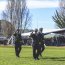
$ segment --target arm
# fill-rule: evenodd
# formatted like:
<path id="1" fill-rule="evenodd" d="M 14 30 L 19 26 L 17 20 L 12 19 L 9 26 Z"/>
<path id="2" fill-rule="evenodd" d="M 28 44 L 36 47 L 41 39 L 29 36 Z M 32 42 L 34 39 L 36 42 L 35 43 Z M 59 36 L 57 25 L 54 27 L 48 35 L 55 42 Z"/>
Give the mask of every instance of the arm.
<path id="1" fill-rule="evenodd" d="M 43 33 L 43 35 L 46 35 L 51 33 Z"/>

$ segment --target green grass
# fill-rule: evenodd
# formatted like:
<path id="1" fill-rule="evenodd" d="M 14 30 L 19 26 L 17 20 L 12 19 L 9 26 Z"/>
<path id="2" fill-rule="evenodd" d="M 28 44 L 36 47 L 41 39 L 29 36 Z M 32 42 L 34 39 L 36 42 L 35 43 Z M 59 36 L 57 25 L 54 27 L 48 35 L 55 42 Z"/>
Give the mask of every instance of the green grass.
<path id="1" fill-rule="evenodd" d="M 43 58 L 40 57 L 40 60 L 34 60 L 32 54 L 32 47 L 24 46 L 23 45 L 22 50 L 20 54 L 20 58 L 18 58 L 15 56 L 15 52 L 14 47 L 8 46 L 0 46 L 0 65 L 65 65 L 65 47 L 46 47 L 45 51 L 43 53 Z"/>

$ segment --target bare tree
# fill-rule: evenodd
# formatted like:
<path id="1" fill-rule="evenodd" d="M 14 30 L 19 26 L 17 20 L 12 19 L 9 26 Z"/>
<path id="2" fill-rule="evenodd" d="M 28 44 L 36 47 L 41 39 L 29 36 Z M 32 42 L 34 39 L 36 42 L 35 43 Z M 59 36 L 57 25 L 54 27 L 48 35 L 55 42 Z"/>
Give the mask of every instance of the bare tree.
<path id="1" fill-rule="evenodd" d="M 60 6 L 61 7 L 57 10 L 56 11 L 55 15 L 53 16 L 51 17 L 53 17 L 53 21 L 56 23 L 57 27 L 61 28 L 65 28 L 65 0 L 60 0 L 59 4 Z"/>
<path id="2" fill-rule="evenodd" d="M 65 0 L 60 0 L 59 5 L 60 7 L 59 12 L 61 15 L 65 15 Z"/>
<path id="3" fill-rule="evenodd" d="M 3 18 L 4 18 L 4 16 L 6 17 L 6 20 L 10 21 L 15 26 L 15 29 L 19 29 L 20 28 L 20 29 L 26 29 L 30 22 L 31 19 L 31 17 L 29 12 L 29 9 L 27 8 L 27 6 L 26 6 L 26 1 L 25 0 L 9 0 L 7 1 L 9 3 L 7 4 L 7 9 L 6 12 L 3 12 L 4 15 L 3 15 Z M 5 15 L 6 15 L 6 16 Z"/>
<path id="4" fill-rule="evenodd" d="M 30 26 L 31 22 L 29 21 L 31 21 L 31 17 L 29 13 L 29 9 L 26 9 L 26 13 L 24 18 L 23 19 L 24 22 L 22 23 L 24 31 L 23 29 L 23 32 L 25 32 L 25 28 L 26 29 Z"/>
<path id="5" fill-rule="evenodd" d="M 65 28 L 65 16 L 60 14 L 56 9 L 56 11 L 55 16 L 51 16 L 53 17 L 53 21 L 56 23 L 57 27 L 61 28 Z"/>
<path id="6" fill-rule="evenodd" d="M 14 31 L 15 30 L 13 25 L 9 22 L 4 20 L 0 20 L 0 27 L 1 31 L 0 31 L 2 35 L 9 37 L 11 36 Z"/>

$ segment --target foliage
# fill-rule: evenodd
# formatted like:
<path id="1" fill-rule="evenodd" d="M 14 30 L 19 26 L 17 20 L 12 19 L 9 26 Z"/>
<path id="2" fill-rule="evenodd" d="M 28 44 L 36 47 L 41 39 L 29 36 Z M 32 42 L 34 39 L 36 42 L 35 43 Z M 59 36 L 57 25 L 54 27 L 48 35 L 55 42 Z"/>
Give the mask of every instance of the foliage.
<path id="1" fill-rule="evenodd" d="M 26 0 L 7 0 L 7 2 L 8 2 L 6 11 L 3 12 L 3 18 L 11 22 L 15 27 L 15 29 L 20 29 L 18 28 L 25 29 L 27 28 L 31 25 L 29 25 L 31 18 L 29 10 L 26 5 Z"/>
<path id="2" fill-rule="evenodd" d="M 58 10 L 57 9 L 55 14 L 56 15 L 52 16 L 53 18 L 54 23 L 55 22 L 57 27 L 61 28 L 65 28 L 65 0 L 59 0 L 59 4 L 60 8 Z"/>
<path id="3" fill-rule="evenodd" d="M 5 20 L 0 20 L 0 31 L 2 35 L 9 37 L 11 36 L 15 29 L 13 25 L 9 22 Z"/>
<path id="4" fill-rule="evenodd" d="M 59 28 L 65 28 L 65 15 L 62 15 L 56 10 L 55 16 L 53 16 L 53 20 Z"/>
<path id="5" fill-rule="evenodd" d="M 0 46 L 0 65 L 65 65 L 65 47 L 46 47 L 46 48 L 43 54 L 43 58 L 40 57 L 40 60 L 34 60 L 32 56 L 32 48 L 29 46 L 23 46 L 22 49 L 20 56 L 20 58 L 18 58 L 15 56 L 15 52 L 14 47 L 8 46 Z"/>

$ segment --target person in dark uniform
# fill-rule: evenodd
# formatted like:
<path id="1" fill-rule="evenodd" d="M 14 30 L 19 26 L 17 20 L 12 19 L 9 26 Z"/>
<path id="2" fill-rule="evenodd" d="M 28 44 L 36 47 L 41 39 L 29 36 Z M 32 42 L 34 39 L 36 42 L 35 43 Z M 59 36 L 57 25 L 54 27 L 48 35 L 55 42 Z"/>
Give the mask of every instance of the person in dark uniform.
<path id="1" fill-rule="evenodd" d="M 38 56 L 39 58 L 39 49 L 38 36 L 38 29 L 35 29 L 35 33 L 31 33 L 30 37 L 32 37 L 33 41 L 33 57 L 35 60 L 39 60 Z"/>
<path id="2" fill-rule="evenodd" d="M 43 52 L 45 48 L 44 43 L 44 33 L 42 33 L 43 29 L 44 28 L 40 28 L 38 34 L 39 46 L 40 44 L 39 48 L 40 46 L 40 53 L 39 51 L 40 56 L 42 56 L 42 52 Z"/>
<path id="3" fill-rule="evenodd" d="M 21 51 L 22 41 L 22 39 L 21 34 L 19 30 L 16 30 L 18 31 L 14 34 L 15 38 L 15 53 L 18 58 Z"/>

